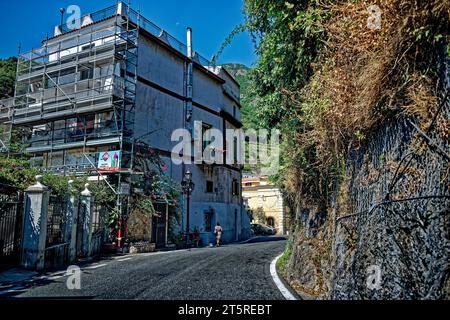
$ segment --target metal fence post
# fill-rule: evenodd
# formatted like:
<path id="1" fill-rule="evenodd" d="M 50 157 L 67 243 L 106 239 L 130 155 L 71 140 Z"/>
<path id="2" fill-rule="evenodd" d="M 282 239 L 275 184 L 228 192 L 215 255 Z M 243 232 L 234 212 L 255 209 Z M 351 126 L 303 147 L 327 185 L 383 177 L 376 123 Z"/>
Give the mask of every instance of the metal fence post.
<path id="1" fill-rule="evenodd" d="M 35 177 L 36 179 L 36 184 L 28 188 L 25 192 L 24 223 L 23 232 L 23 239 L 21 265 L 29 269 L 43 270 L 45 266 L 45 254 L 47 231 L 47 220 L 49 197 L 49 192 L 47 187 L 42 184 L 42 176 L 39 175 Z"/>
<path id="2" fill-rule="evenodd" d="M 84 207 L 83 214 L 84 212 L 83 227 L 82 250 L 83 256 L 88 256 L 90 253 L 92 234 L 91 230 L 92 206 L 93 201 L 91 193 L 88 188 L 90 184 L 86 183 L 85 188 L 81 193 L 81 203 Z"/>

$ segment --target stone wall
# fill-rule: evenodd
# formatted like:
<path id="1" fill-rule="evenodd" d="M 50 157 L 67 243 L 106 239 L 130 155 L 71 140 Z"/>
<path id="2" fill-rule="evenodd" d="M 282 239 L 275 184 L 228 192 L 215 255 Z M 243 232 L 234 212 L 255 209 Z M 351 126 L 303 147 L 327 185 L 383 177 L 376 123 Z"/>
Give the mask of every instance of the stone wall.
<path id="1" fill-rule="evenodd" d="M 448 159 L 424 144 L 418 148 L 421 138 L 407 120 L 388 123 L 371 143 L 349 160 L 347 172 L 351 179 L 343 186 L 349 190 L 348 203 L 342 207 L 337 205 L 334 249 L 335 253 L 335 269 L 331 298 L 402 298 L 441 298 L 450 293 L 442 291 L 444 282 L 448 280 L 450 264 L 449 209 L 450 200 L 448 186 Z M 371 268 L 378 268 L 380 275 L 379 289 L 366 284 Z M 429 134 L 444 150 L 448 150 L 448 141 L 435 131 Z M 350 207 L 350 212 L 355 215 L 346 215 L 345 207 Z"/>
<path id="2" fill-rule="evenodd" d="M 363 146 L 354 146 L 347 160 L 344 178 L 337 181 L 331 205 L 322 207 L 301 204 L 293 208 L 296 215 L 296 229 L 291 239 L 292 253 L 287 266 L 286 275 L 289 281 L 305 298 L 336 299 L 450 299 L 450 216 L 448 119 L 450 115 L 450 100 L 446 94 L 450 87 L 448 63 L 443 70 L 445 84 L 441 99 L 444 103 L 431 127 L 423 127 L 414 119 L 402 115 L 382 124 Z M 419 133 L 418 126 L 426 136 Z"/>

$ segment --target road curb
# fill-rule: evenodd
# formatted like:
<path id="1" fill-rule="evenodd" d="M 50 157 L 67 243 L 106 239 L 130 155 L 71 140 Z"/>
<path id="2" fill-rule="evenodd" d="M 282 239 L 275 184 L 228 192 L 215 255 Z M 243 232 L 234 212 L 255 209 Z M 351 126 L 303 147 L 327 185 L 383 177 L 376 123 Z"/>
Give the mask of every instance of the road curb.
<path id="1" fill-rule="evenodd" d="M 248 243 L 253 240 L 257 238 L 258 237 L 253 236 L 255 237 L 250 237 L 249 239 L 238 242 L 232 242 L 232 244 L 244 244 Z"/>
<path id="2" fill-rule="evenodd" d="M 283 296 L 286 300 L 300 300 L 292 294 L 290 290 L 286 287 L 284 283 L 280 278 L 278 274 L 276 269 L 276 265 L 278 261 L 282 256 L 282 254 L 278 256 L 271 262 L 270 267 L 270 272 L 274 282 L 277 287 Z"/>

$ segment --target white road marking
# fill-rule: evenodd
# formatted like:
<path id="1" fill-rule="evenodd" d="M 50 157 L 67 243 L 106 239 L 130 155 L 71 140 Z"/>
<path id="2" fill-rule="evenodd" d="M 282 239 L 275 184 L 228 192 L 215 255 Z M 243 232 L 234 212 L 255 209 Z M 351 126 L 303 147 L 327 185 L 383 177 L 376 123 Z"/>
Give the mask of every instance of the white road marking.
<path id="1" fill-rule="evenodd" d="M 39 277 L 39 279 L 50 280 L 55 280 L 63 277 L 66 276 L 66 271 L 61 271 L 57 272 L 51 273 L 50 274 Z M 36 281 L 33 279 L 29 279 L 31 280 L 27 280 L 27 282 L 32 282 Z"/>
<path id="2" fill-rule="evenodd" d="M 12 293 L 25 289 L 25 288 L 21 286 L 17 286 L 10 289 L 1 291 L 0 292 L 0 296 L 3 295 L 10 293 Z"/>
<path id="3" fill-rule="evenodd" d="M 132 258 L 125 258 L 117 260 L 119 262 L 127 261 L 128 260 L 132 260 Z"/>
<path id="4" fill-rule="evenodd" d="M 297 300 L 297 298 L 288 290 L 280 279 L 276 270 L 276 266 L 277 262 L 280 258 L 283 255 L 276 257 L 271 263 L 270 267 L 270 271 L 272 278 L 279 290 L 286 300 Z"/>
<path id="5" fill-rule="evenodd" d="M 105 266 L 108 264 L 98 264 L 100 265 L 96 265 L 88 267 L 83 268 L 83 269 L 88 270 L 90 270 L 100 268 Z"/>
<path id="6" fill-rule="evenodd" d="M 64 277 L 64 275 L 61 275 L 57 276 L 45 277 L 46 280 L 56 280 Z"/>
<path id="7" fill-rule="evenodd" d="M 58 275 L 62 276 L 66 275 L 67 271 L 58 271 L 60 272 L 55 272 L 48 275 L 52 277 L 54 276 L 58 276 Z"/>

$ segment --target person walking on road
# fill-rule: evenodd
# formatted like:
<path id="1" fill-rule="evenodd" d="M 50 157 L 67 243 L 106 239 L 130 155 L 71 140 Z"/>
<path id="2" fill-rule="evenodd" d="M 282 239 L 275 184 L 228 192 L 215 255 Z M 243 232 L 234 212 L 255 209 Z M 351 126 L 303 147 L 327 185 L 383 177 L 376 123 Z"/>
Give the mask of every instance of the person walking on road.
<path id="1" fill-rule="evenodd" d="M 217 223 L 216 227 L 215 228 L 214 232 L 216 236 L 216 247 L 220 247 L 221 242 L 221 238 L 223 231 L 222 227 L 221 227 L 220 223 Z"/>

